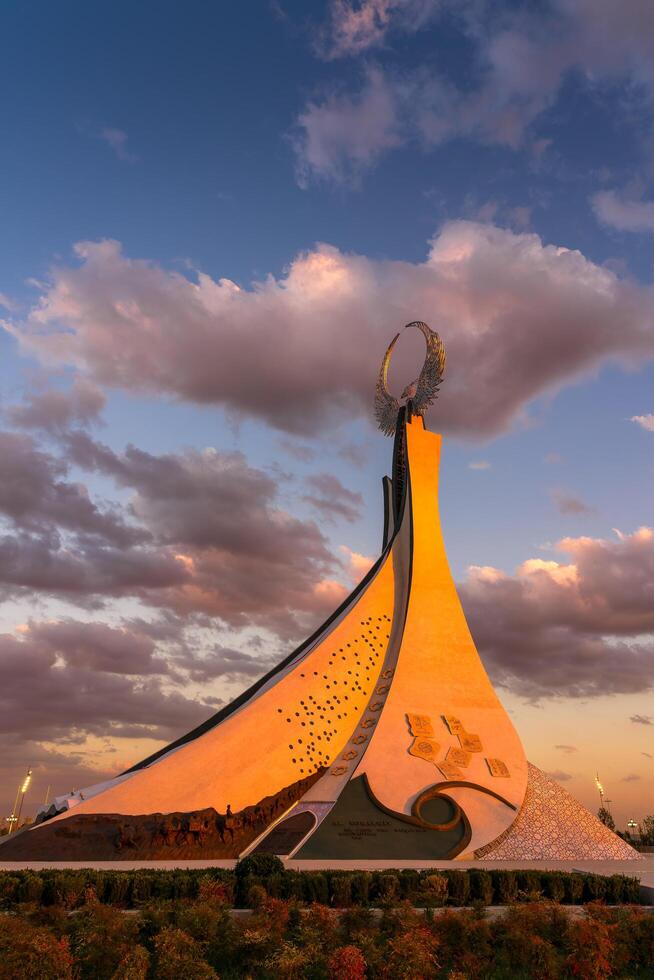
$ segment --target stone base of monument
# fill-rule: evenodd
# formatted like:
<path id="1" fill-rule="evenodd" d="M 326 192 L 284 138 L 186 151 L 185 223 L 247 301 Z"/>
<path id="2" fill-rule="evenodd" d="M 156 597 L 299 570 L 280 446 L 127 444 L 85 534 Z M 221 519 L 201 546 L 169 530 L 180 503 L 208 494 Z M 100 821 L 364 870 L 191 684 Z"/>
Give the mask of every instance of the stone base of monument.
<path id="1" fill-rule="evenodd" d="M 0 840 L 0 861 L 90 862 L 123 861 L 168 861 L 176 859 L 193 859 L 201 861 L 223 858 L 236 859 L 275 820 L 297 801 L 320 776 L 318 772 L 234 814 L 219 813 L 213 807 L 189 812 L 159 813 L 140 815 L 102 814 L 72 814 L 63 820 L 53 819 Z"/>

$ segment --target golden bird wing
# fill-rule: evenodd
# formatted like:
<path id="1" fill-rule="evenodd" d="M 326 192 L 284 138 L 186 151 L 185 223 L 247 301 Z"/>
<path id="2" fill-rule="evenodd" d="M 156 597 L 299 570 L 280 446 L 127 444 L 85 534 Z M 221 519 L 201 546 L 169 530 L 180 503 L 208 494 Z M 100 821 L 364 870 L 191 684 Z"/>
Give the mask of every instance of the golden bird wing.
<path id="1" fill-rule="evenodd" d="M 404 328 L 415 327 L 420 330 L 425 338 L 427 348 L 424 364 L 416 383 L 416 390 L 412 400 L 412 409 L 415 414 L 423 416 L 436 399 L 440 385 L 442 382 L 445 368 L 446 358 L 444 345 L 437 332 L 433 331 L 427 324 L 421 321 L 414 321 Z"/>
<path id="2" fill-rule="evenodd" d="M 388 368 L 392 351 L 400 335 L 398 332 L 389 345 L 383 359 L 375 390 L 375 417 L 382 432 L 386 435 L 392 436 L 395 432 L 399 407 L 399 401 L 388 391 L 387 382 Z"/>

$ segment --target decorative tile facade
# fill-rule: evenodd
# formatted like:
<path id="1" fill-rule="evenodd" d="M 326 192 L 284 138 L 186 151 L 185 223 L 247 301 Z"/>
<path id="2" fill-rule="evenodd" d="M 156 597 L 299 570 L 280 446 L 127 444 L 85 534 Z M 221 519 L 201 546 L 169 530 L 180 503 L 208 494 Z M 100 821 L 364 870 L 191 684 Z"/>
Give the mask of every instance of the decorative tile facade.
<path id="1" fill-rule="evenodd" d="M 524 802 L 513 824 L 494 841 L 474 852 L 475 859 L 527 861 L 536 860 L 637 860 L 641 855 L 607 828 L 558 784 L 533 765 L 529 764 L 529 778 Z"/>

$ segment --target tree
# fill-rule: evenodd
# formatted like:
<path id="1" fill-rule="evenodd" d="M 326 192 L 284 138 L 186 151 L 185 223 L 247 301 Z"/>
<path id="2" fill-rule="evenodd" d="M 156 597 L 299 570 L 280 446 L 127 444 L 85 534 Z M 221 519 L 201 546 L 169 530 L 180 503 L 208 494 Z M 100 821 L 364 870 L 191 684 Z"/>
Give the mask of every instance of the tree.
<path id="1" fill-rule="evenodd" d="M 601 806 L 597 814 L 599 819 L 606 827 L 612 831 L 615 831 L 615 822 L 609 810 L 605 807 Z"/>
<path id="2" fill-rule="evenodd" d="M 643 817 L 640 826 L 641 843 L 648 846 L 654 846 L 654 814 Z"/>

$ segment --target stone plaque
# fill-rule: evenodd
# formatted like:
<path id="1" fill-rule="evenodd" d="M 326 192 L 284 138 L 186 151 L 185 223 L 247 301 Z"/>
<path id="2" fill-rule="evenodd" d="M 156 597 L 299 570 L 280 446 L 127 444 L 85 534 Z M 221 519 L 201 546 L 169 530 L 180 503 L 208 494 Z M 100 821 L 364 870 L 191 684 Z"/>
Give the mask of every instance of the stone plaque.
<path id="1" fill-rule="evenodd" d="M 352 738 L 352 742 L 356 745 L 360 745 L 367 741 L 367 736 L 363 735 L 358 735 Z"/>
<path id="2" fill-rule="evenodd" d="M 465 731 L 462 721 L 458 717 L 451 715 L 444 715 L 443 718 L 451 734 L 457 735 Z"/>
<path id="3" fill-rule="evenodd" d="M 433 740 L 423 737 L 416 737 L 409 748 L 409 753 L 414 756 L 425 760 L 435 764 L 441 746 Z"/>
<path id="4" fill-rule="evenodd" d="M 508 767 L 502 760 L 495 758 L 487 758 L 486 761 L 491 775 L 495 777 L 502 777 L 506 778 L 511 776 Z"/>
<path id="5" fill-rule="evenodd" d="M 332 809 L 315 830 L 303 843 L 297 855 L 299 860 L 311 859 L 330 864 L 334 859 L 352 861 L 354 867 L 360 867 L 360 861 L 381 860 L 396 866 L 408 859 L 424 862 L 449 859 L 453 849 L 462 845 L 466 831 L 462 818 L 446 832 L 410 823 L 396 815 L 382 810 L 365 787 L 364 777 L 357 777 L 348 782 Z M 422 812 L 430 816 L 429 805 Z M 455 813 L 453 806 L 444 814 Z"/>
<path id="6" fill-rule="evenodd" d="M 469 766 L 471 759 L 471 753 L 462 748 L 450 747 L 448 750 L 446 757 L 446 761 L 456 766 L 466 767 Z"/>
<path id="7" fill-rule="evenodd" d="M 451 781 L 464 779 L 464 773 L 455 765 L 445 760 L 441 760 L 437 764 L 438 767 L 445 779 Z"/>
<path id="8" fill-rule="evenodd" d="M 355 750 L 349 750 L 343 754 L 342 758 L 347 761 L 350 761 L 356 758 L 358 754 Z"/>
<path id="9" fill-rule="evenodd" d="M 408 713 L 407 718 L 412 734 L 417 737 L 422 736 L 428 738 L 432 738 L 434 734 L 433 727 L 430 716 L 419 714 Z"/>
<path id="10" fill-rule="evenodd" d="M 483 748 L 481 740 L 479 736 L 475 734 L 471 734 L 466 732 L 458 733 L 459 740 L 462 748 L 467 751 L 473 753 L 477 753 L 483 751 Z"/>

